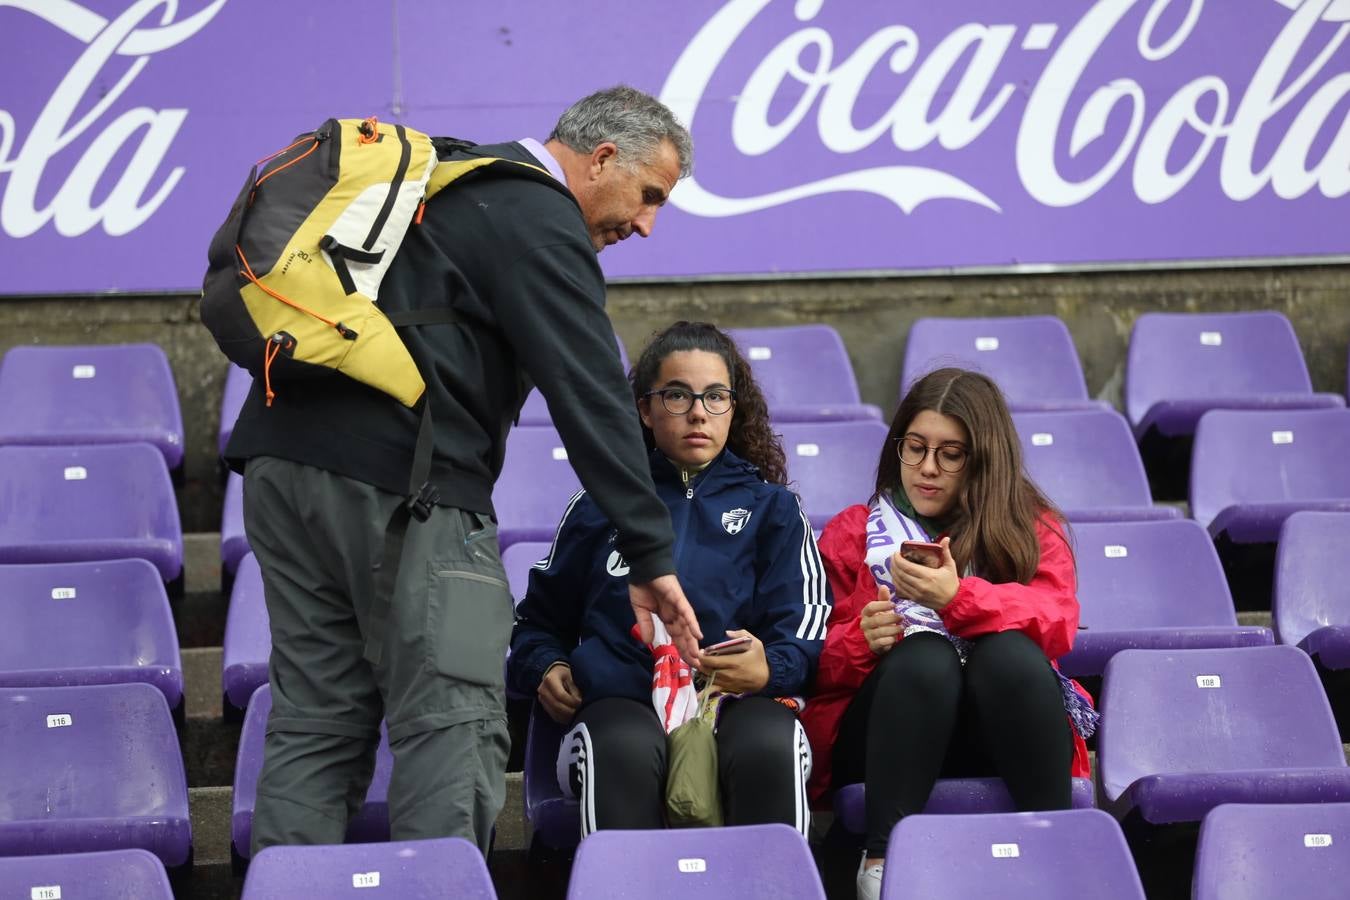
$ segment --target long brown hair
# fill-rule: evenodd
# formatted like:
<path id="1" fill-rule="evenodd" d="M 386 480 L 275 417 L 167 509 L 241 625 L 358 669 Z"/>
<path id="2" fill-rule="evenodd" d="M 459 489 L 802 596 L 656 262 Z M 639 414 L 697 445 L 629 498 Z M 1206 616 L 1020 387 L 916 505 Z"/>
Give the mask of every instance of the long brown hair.
<path id="1" fill-rule="evenodd" d="M 736 455 L 756 466 L 765 482 L 787 484 L 786 459 L 780 440 L 770 427 L 767 405 L 748 364 L 731 338 L 710 323 L 679 321 L 653 336 L 630 372 L 629 378 L 636 402 L 654 386 L 662 363 L 671 353 L 685 351 L 704 351 L 719 355 L 727 367 L 735 397 L 727 445 Z M 655 447 L 654 437 L 650 429 L 643 425 L 644 439 L 649 450 Z"/>
<path id="2" fill-rule="evenodd" d="M 883 493 L 903 489 L 896 442 L 904 436 L 919 413 L 928 410 L 955 418 L 965 427 L 970 440 L 965 480 L 948 523 L 952 536 L 952 554 L 962 572 L 968 565 L 989 581 L 1028 583 L 1038 567 L 1040 551 L 1034 523 L 1047 512 L 1063 526 L 1063 515 L 1024 473 L 1020 442 L 1003 396 L 996 384 L 984 374 L 958 368 L 942 368 L 927 374 L 913 384 L 897 410 L 879 460 L 874 501 Z"/>

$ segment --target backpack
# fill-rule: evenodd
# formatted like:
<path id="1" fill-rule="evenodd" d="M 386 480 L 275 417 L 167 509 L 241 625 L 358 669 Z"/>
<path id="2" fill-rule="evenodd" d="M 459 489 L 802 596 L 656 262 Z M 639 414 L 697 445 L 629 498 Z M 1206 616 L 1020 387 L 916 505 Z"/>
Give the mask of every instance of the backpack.
<path id="1" fill-rule="evenodd" d="M 254 165 L 227 217 L 211 240 L 200 305 L 201 317 L 225 355 L 263 381 L 270 407 L 275 387 L 290 380 L 339 372 L 389 395 L 411 409 L 425 392 L 425 382 L 396 329 L 401 326 L 454 320 L 447 311 L 414 312 L 392 319 L 377 306 L 379 285 L 412 223 L 419 222 L 426 200 L 465 175 L 490 170 L 555 183 L 545 169 L 512 160 L 482 157 L 453 158 L 455 152 L 475 146 L 470 142 L 439 138 L 402 126 L 370 119 L 331 119 Z"/>

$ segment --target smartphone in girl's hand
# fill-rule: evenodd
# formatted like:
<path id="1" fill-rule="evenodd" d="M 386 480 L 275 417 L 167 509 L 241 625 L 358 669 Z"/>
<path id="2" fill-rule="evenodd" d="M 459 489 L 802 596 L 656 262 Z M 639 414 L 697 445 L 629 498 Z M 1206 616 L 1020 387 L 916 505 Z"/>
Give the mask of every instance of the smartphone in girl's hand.
<path id="1" fill-rule="evenodd" d="M 900 548 L 900 553 L 903 558 L 915 564 L 927 566 L 931 568 L 941 568 L 943 557 L 941 545 L 937 543 L 906 540 L 902 542 Z"/>
<path id="2" fill-rule="evenodd" d="M 753 639 L 745 636 L 741 636 L 709 646 L 702 651 L 702 655 L 717 656 L 736 654 L 747 651 Z"/>

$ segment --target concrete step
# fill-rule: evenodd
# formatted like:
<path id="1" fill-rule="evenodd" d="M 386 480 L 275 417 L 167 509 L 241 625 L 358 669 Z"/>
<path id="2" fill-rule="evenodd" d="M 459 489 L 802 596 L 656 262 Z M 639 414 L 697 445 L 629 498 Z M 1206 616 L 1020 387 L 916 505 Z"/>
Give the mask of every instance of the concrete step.
<path id="1" fill-rule="evenodd" d="M 185 684 L 185 712 L 188 719 L 219 718 L 222 714 L 222 684 L 223 648 L 219 646 L 181 648 L 180 652 Z"/>
<path id="2" fill-rule="evenodd" d="M 223 642 L 225 620 L 228 607 L 228 597 L 222 591 L 222 571 L 220 559 L 220 535 L 216 532 L 197 532 L 184 535 L 184 596 L 173 601 L 173 610 L 180 647 L 185 648 L 220 646 Z"/>
<path id="3" fill-rule="evenodd" d="M 189 806 L 194 848 L 194 867 L 198 867 L 230 862 L 231 816 L 232 789 L 227 786 L 189 787 Z"/>
<path id="4" fill-rule="evenodd" d="M 1272 627 L 1272 613 L 1268 610 L 1263 611 L 1241 611 L 1237 612 L 1238 625 L 1247 626 L 1265 627 L 1268 628 Z"/>
<path id="5" fill-rule="evenodd" d="M 218 591 L 221 583 L 220 534 L 217 530 L 210 532 L 190 532 L 184 534 L 184 589 L 188 593 Z"/>

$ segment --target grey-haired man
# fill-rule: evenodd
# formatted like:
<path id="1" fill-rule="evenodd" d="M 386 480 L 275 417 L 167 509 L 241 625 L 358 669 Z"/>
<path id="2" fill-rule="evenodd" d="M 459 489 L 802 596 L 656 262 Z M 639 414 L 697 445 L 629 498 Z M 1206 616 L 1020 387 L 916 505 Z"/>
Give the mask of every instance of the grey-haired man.
<path id="1" fill-rule="evenodd" d="M 339 843 L 370 782 L 381 720 L 386 721 L 394 765 L 388 796 L 393 839 L 466 836 L 485 850 L 503 799 L 508 746 L 501 668 L 514 616 L 498 549 L 491 494 L 502 463 L 506 436 L 532 384 L 539 387 L 581 482 L 618 528 L 618 548 L 628 562 L 634 617 L 648 634 L 653 614 L 662 619 L 687 658 L 697 655 L 698 624 L 674 574 L 670 517 L 652 487 L 638 422 L 605 309 L 605 283 L 595 254 L 633 234 L 651 235 L 658 211 L 693 159 L 689 135 L 662 103 L 622 85 L 587 97 L 566 110 L 549 138 L 475 147 L 459 153 L 512 159 L 536 167 L 533 177 L 477 177 L 437 194 L 406 238 L 380 289 L 385 311 L 446 310 L 451 321 L 405 329 L 402 335 L 423 373 L 435 428 L 430 480 L 440 495 L 427 520 L 407 525 L 392 594 L 376 596 L 386 533 L 406 501 L 419 417 L 387 396 L 340 376 L 278 394 L 269 409 L 257 385 L 243 408 L 225 456 L 245 476 L 245 526 L 263 572 L 273 645 L 270 668 L 272 703 L 253 825 L 253 851 L 277 843 Z"/>

